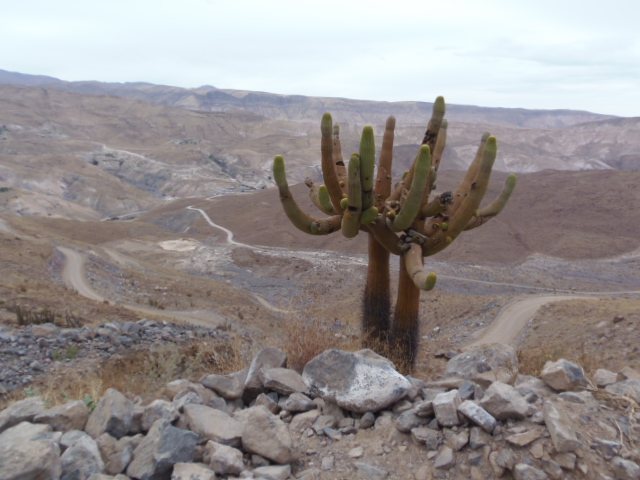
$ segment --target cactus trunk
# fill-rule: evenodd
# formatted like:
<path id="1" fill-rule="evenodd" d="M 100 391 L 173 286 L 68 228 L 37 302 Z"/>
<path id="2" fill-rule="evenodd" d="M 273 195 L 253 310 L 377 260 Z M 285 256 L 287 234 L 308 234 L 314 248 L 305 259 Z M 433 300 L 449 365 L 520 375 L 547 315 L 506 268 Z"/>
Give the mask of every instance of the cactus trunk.
<path id="1" fill-rule="evenodd" d="M 396 360 L 414 367 L 416 361 L 418 352 L 419 330 L 419 317 L 420 289 L 416 287 L 406 267 L 406 257 L 402 256 L 400 260 L 400 266 L 398 290 L 390 341 L 392 349 L 396 352 Z"/>
<path id="2" fill-rule="evenodd" d="M 391 324 L 390 279 L 390 271 L 389 267 L 390 253 L 377 241 L 373 235 L 368 234 L 368 246 L 369 260 L 367 278 L 364 293 L 362 309 L 362 328 L 363 346 L 378 351 L 387 340 Z"/>

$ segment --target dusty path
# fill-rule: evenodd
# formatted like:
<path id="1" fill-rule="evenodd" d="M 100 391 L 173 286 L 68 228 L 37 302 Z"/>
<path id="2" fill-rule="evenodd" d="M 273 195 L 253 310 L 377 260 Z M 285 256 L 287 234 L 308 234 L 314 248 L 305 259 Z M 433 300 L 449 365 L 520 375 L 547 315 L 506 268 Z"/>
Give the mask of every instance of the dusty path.
<path id="1" fill-rule="evenodd" d="M 564 296 L 552 295 L 539 295 L 531 297 L 521 298 L 509 303 L 501 309 L 493 323 L 481 333 L 481 337 L 466 346 L 471 347 L 484 344 L 496 343 L 513 344 L 517 340 L 520 334 L 528 322 L 535 314 L 539 308 L 548 303 L 562 301 L 577 299 L 586 299 L 597 300 L 599 297 L 587 297 L 580 295 L 568 295 Z"/>
<path id="2" fill-rule="evenodd" d="M 107 299 L 93 290 L 86 280 L 84 275 L 85 255 L 66 247 L 57 247 L 65 257 L 66 260 L 63 268 L 62 275 L 65 285 L 75 290 L 81 295 L 87 298 L 100 302 L 107 301 Z M 217 312 L 209 310 L 180 311 L 166 310 L 162 311 L 149 307 L 139 305 L 121 304 L 123 307 L 141 314 L 159 317 L 165 317 L 172 320 L 184 321 L 191 324 L 212 327 L 218 326 L 224 324 L 227 319 Z"/>

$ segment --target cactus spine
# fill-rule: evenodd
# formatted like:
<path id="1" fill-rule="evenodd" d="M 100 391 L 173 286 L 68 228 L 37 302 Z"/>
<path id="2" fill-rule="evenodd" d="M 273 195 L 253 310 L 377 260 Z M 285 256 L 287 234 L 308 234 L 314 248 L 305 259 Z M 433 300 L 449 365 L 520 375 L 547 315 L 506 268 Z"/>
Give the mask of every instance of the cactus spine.
<path id="1" fill-rule="evenodd" d="M 443 97 L 438 97 L 434 103 L 433 111 L 419 151 L 410 169 L 396 188 L 392 190 L 392 164 L 395 120 L 392 116 L 387 119 L 382 143 L 377 175 L 374 182 L 375 145 L 373 128 L 368 126 L 363 129 L 359 152 L 352 155 L 346 168 L 342 156 L 338 125 L 333 125 L 332 116 L 326 113 L 321 120 L 321 163 L 325 185 L 316 187 L 311 180 L 306 180 L 313 203 L 324 213 L 331 216 L 321 219 L 311 217 L 299 208 L 289 191 L 282 156 L 275 157 L 273 169 L 284 211 L 294 226 L 309 234 L 324 235 L 340 230 L 346 238 L 355 238 L 362 230 L 368 237 L 369 264 L 363 300 L 362 322 L 364 347 L 380 347 L 380 341 L 388 342 L 399 358 L 414 367 L 418 352 L 420 291 L 434 289 L 437 276 L 424 270 L 424 258 L 440 251 L 452 243 L 462 232 L 481 226 L 502 211 L 516 185 L 516 175 L 509 176 L 501 193 L 492 203 L 479 211 L 479 206 L 486 192 L 497 153 L 497 140 L 487 133 L 482 138 L 475 157 L 462 181 L 455 190 L 430 198 L 446 142 L 447 122 L 444 118 L 445 106 Z M 390 254 L 400 256 L 399 282 L 394 314 L 391 320 L 390 279 Z"/>

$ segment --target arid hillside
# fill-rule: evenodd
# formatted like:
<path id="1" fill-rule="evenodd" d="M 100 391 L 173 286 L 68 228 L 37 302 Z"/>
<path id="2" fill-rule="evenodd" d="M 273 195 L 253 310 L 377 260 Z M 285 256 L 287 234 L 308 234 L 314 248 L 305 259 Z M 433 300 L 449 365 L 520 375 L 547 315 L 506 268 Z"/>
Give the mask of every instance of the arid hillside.
<path id="1" fill-rule="evenodd" d="M 488 225 L 464 234 L 451 246 L 436 256 L 437 259 L 479 263 L 519 263 L 535 253 L 567 259 L 591 259 L 611 257 L 640 248 L 640 224 L 636 221 L 640 206 L 640 197 L 634 188 L 640 180 L 640 172 L 598 171 L 573 172 L 545 170 L 541 172 L 520 175 L 517 188 L 505 210 Z M 238 241 L 256 245 L 333 250 L 348 253 L 366 253 L 366 241 L 360 235 L 354 239 L 345 239 L 339 232 L 325 237 L 313 237 L 295 229 L 282 210 L 277 190 L 269 189 L 258 192 L 220 197 L 204 207 L 217 222 L 233 231 Z M 324 217 L 308 199 L 308 189 L 303 183 L 292 188 L 296 200 L 313 216 Z M 443 172 L 438 178 L 438 186 L 441 191 L 455 188 L 461 177 L 460 172 Z M 485 199 L 487 203 L 498 194 L 506 177 L 504 173 L 498 172 L 493 175 L 490 189 Z M 141 218 L 162 223 L 152 210 Z M 159 211 L 160 218 L 168 214 L 164 211 Z"/>

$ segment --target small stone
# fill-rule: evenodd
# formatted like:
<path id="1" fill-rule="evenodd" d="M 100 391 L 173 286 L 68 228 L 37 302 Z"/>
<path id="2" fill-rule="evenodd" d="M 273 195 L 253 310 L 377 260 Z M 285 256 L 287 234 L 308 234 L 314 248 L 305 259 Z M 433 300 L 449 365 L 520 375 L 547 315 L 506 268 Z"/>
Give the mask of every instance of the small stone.
<path id="1" fill-rule="evenodd" d="M 548 478 L 545 472 L 525 463 L 521 463 L 514 466 L 513 472 L 515 480 L 547 480 Z"/>
<path id="2" fill-rule="evenodd" d="M 444 429 L 443 431 L 445 439 L 445 443 L 450 447 L 456 451 L 461 450 L 469 441 L 469 430 L 463 429 L 457 432 L 448 429 Z"/>
<path id="3" fill-rule="evenodd" d="M 495 418 L 483 408 L 472 401 L 467 400 L 458 405 L 458 412 L 467 418 L 487 432 L 492 433 L 497 423 Z"/>
<path id="4" fill-rule="evenodd" d="M 604 369 L 597 369 L 593 376 L 593 380 L 598 388 L 604 388 L 607 386 L 617 382 L 617 374 L 608 370 Z"/>
<path id="5" fill-rule="evenodd" d="M 215 472 L 205 467 L 205 466 L 192 463 L 176 463 L 171 474 L 171 480 L 216 480 Z"/>
<path id="6" fill-rule="evenodd" d="M 540 433 L 534 430 L 530 430 L 525 432 L 509 436 L 505 439 L 508 443 L 519 447 L 523 447 L 528 445 L 535 441 L 541 437 Z"/>
<path id="7" fill-rule="evenodd" d="M 560 453 L 556 454 L 553 458 L 556 463 L 562 468 L 566 470 L 574 470 L 576 466 L 576 462 L 577 458 L 575 454 L 566 452 L 568 453 Z"/>
<path id="8" fill-rule="evenodd" d="M 436 430 L 426 427 L 417 427 L 419 428 L 414 428 L 411 432 L 412 439 L 419 444 L 424 444 L 428 450 L 437 450 L 443 442 L 443 435 L 440 431 Z"/>
<path id="9" fill-rule="evenodd" d="M 291 476 L 291 469 L 290 465 L 273 465 L 271 466 L 267 466 L 259 467 L 253 470 L 254 477 L 247 477 L 252 478 L 268 480 L 288 480 Z M 311 480 L 316 480 L 311 476 L 302 477 L 298 476 L 297 479 L 304 478 Z"/>
<path id="10" fill-rule="evenodd" d="M 333 469 L 334 465 L 334 457 L 332 456 L 327 456 L 322 458 L 321 463 L 321 470 L 326 471 Z"/>
<path id="11" fill-rule="evenodd" d="M 451 390 L 451 391 L 437 395 L 433 402 L 433 406 L 436 418 L 441 426 L 448 427 L 459 425 L 461 422 L 457 410 L 462 401 L 458 390 Z"/>
<path id="12" fill-rule="evenodd" d="M 617 456 L 612 459 L 611 463 L 613 471 L 616 476 L 616 479 L 621 480 L 640 480 L 640 466 L 636 463 L 630 460 L 624 459 L 618 456 Z"/>
<path id="13" fill-rule="evenodd" d="M 484 429 L 477 427 L 472 427 L 470 431 L 470 435 L 469 442 L 471 449 L 475 450 L 489 444 L 491 437 Z"/>
<path id="14" fill-rule="evenodd" d="M 304 394 L 300 392 L 293 392 L 287 399 L 282 406 L 283 409 L 290 412 L 303 412 L 312 410 L 316 408 L 316 404 L 309 397 Z"/>
<path id="15" fill-rule="evenodd" d="M 603 456 L 607 460 L 611 460 L 615 456 L 620 455 L 621 445 L 619 442 L 595 438 L 595 447 Z"/>
<path id="16" fill-rule="evenodd" d="M 217 475 L 238 475 L 244 470 L 243 455 L 241 451 L 235 448 L 231 447 L 209 440 L 206 445 L 204 455 L 204 460 Z"/>
<path id="17" fill-rule="evenodd" d="M 348 456 L 351 458 L 359 458 L 363 456 L 364 452 L 362 447 L 355 447 L 348 452 Z"/>
<path id="18" fill-rule="evenodd" d="M 367 429 L 372 427 L 375 423 L 375 415 L 371 412 L 367 412 L 361 417 L 360 422 L 360 429 Z"/>
<path id="19" fill-rule="evenodd" d="M 544 449 L 542 443 L 536 443 L 530 448 L 531 454 L 532 454 L 534 458 L 539 459 L 543 457 L 544 453 Z"/>
<path id="20" fill-rule="evenodd" d="M 438 454 L 435 458 L 434 463 L 434 468 L 439 469 L 448 469 L 454 466 L 455 464 L 454 452 L 451 448 L 447 446 L 443 446 Z"/>
<path id="21" fill-rule="evenodd" d="M 359 475 L 367 479 L 372 480 L 384 480 L 389 476 L 389 472 L 385 470 L 370 464 L 362 462 L 356 462 L 355 465 L 357 469 Z"/>
<path id="22" fill-rule="evenodd" d="M 497 464 L 502 467 L 509 470 L 513 469 L 515 464 L 515 460 L 513 452 L 510 448 L 505 448 L 500 451 L 498 456 L 496 460 Z"/>
<path id="23" fill-rule="evenodd" d="M 399 431 L 405 433 L 409 433 L 412 429 L 417 427 L 426 425 L 430 421 L 426 418 L 417 415 L 417 409 L 410 409 L 401 413 L 395 421 L 396 427 Z"/>

